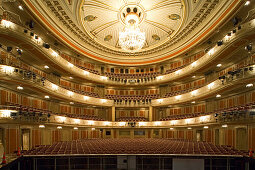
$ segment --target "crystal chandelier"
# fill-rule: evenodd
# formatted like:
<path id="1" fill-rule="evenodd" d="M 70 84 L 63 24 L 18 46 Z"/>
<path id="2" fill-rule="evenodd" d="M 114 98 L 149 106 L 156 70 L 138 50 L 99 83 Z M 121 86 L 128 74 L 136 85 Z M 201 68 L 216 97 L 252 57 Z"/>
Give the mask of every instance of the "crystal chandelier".
<path id="1" fill-rule="evenodd" d="M 119 43 L 122 49 L 126 50 L 124 51 L 135 52 L 141 49 L 143 46 L 145 42 L 145 32 L 141 32 L 139 28 L 139 16 L 135 13 L 129 13 L 125 18 L 125 23 L 126 25 L 124 31 L 119 33 Z"/>

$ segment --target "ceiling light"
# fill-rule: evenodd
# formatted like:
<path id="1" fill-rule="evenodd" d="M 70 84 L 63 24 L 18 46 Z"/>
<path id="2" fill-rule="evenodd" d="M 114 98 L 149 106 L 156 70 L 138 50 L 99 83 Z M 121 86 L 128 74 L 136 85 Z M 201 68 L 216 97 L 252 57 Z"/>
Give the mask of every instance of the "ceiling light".
<path id="1" fill-rule="evenodd" d="M 220 98 L 221 96 L 222 95 L 218 94 L 217 93 L 216 98 Z"/>
<path id="2" fill-rule="evenodd" d="M 208 85 L 209 90 L 210 89 L 214 86 L 214 82 L 213 82 L 209 84 Z"/>
<path id="3" fill-rule="evenodd" d="M 204 126 L 204 129 L 208 129 L 209 127 L 208 126 Z"/>
<path id="4" fill-rule="evenodd" d="M 88 96 L 84 96 L 84 100 L 88 100 L 90 98 Z"/>
<path id="5" fill-rule="evenodd" d="M 69 77 L 69 79 L 73 79 L 73 77 Z"/>
<path id="6" fill-rule="evenodd" d="M 91 128 L 92 131 L 96 130 L 94 129 L 96 128 Z"/>
<path id="7" fill-rule="evenodd" d="M 218 64 L 215 66 L 220 67 L 222 66 L 222 64 Z"/>
<path id="8" fill-rule="evenodd" d="M 75 104 L 73 103 L 75 102 L 70 102 L 71 105 Z"/>
<path id="9" fill-rule="evenodd" d="M 25 89 L 21 86 L 18 86 L 17 88 L 18 90 L 22 90 Z"/>
<path id="10" fill-rule="evenodd" d="M 192 78 L 196 78 L 195 74 L 193 77 L 192 75 Z"/>
<path id="11" fill-rule="evenodd" d="M 190 103 L 194 104 L 197 102 L 193 101 Z"/>
<path id="12" fill-rule="evenodd" d="M 107 100 L 105 99 L 101 99 L 102 104 L 103 103 L 106 103 Z"/>
<path id="13" fill-rule="evenodd" d="M 107 80 L 107 78 L 108 77 L 104 76 L 99 77 L 103 80 Z"/>
<path id="14" fill-rule="evenodd" d="M 221 126 L 224 128 L 229 127 L 227 126 L 229 125 L 225 124 Z"/>
<path id="15" fill-rule="evenodd" d="M 157 99 L 158 103 L 162 103 L 163 101 L 163 99 Z"/>
<path id="16" fill-rule="evenodd" d="M 54 84 L 52 84 L 52 89 L 54 90 L 58 90 L 58 86 Z"/>
<path id="17" fill-rule="evenodd" d="M 9 28 L 12 24 L 12 22 L 6 20 L 2 20 L 1 23 L 4 27 Z"/>
<path id="18" fill-rule="evenodd" d="M 49 66 L 45 65 L 44 67 L 45 69 L 49 69 Z"/>
<path id="19" fill-rule="evenodd" d="M 69 67 L 73 67 L 75 66 L 71 63 L 68 63 Z"/>
<path id="20" fill-rule="evenodd" d="M 190 130 L 193 128 L 189 127 L 186 129 Z"/>
<path id="21" fill-rule="evenodd" d="M 89 72 L 84 70 L 84 74 L 87 75 L 89 74 Z"/>
<path id="22" fill-rule="evenodd" d="M 80 119 L 74 119 L 74 123 L 79 124 L 80 123 Z"/>
<path id="23" fill-rule="evenodd" d="M 137 14 L 132 12 L 133 13 L 128 13 L 125 18 L 125 27 L 124 32 L 120 32 L 119 35 L 119 43 L 122 49 L 129 52 L 135 52 L 141 49 L 144 45 L 146 37 L 145 36 L 145 32 L 141 32 L 139 27 L 139 23 L 140 19 L 138 14 L 137 16 Z"/>
<path id="24" fill-rule="evenodd" d="M 57 126 L 57 129 L 62 129 L 62 127 L 61 126 Z"/>
<path id="25" fill-rule="evenodd" d="M 195 90 L 191 92 L 191 95 L 194 96 L 197 94 L 198 90 Z"/>
<path id="26" fill-rule="evenodd" d="M 211 55 L 215 54 L 214 53 L 214 48 L 210 49 L 212 50 L 209 50 L 208 54 Z"/>
<path id="27" fill-rule="evenodd" d="M 67 92 L 69 96 L 71 96 L 75 94 L 71 91 L 69 91 Z"/>
<path id="28" fill-rule="evenodd" d="M 20 5 L 17 7 L 21 10 L 23 10 L 23 7 Z"/>
<path id="29" fill-rule="evenodd" d="M 181 97 L 181 95 L 179 95 L 175 97 L 178 101 Z"/>
<path id="30" fill-rule="evenodd" d="M 58 53 L 52 50 L 52 55 L 55 57 L 59 56 L 58 55 Z"/>
<path id="31" fill-rule="evenodd" d="M 78 130 L 78 127 L 75 127 L 72 129 L 77 130 Z"/>
<path id="32" fill-rule="evenodd" d="M 45 125 L 39 125 L 39 128 L 45 128 Z"/>
<path id="33" fill-rule="evenodd" d="M 50 97 L 46 95 L 45 97 L 44 95 L 44 98 L 49 99 Z"/>
<path id="34" fill-rule="evenodd" d="M 170 130 L 174 130 L 174 128 L 170 128 Z"/>
<path id="35" fill-rule="evenodd" d="M 190 65 L 193 67 L 195 67 L 197 63 L 197 61 L 194 62 Z"/>
<path id="36" fill-rule="evenodd" d="M 158 79 L 156 80 L 161 80 L 163 77 L 164 76 L 160 76 L 156 77 Z"/>
<path id="37" fill-rule="evenodd" d="M 251 83 L 249 84 L 247 84 L 246 87 L 253 87 L 253 84 Z"/>
<path id="38" fill-rule="evenodd" d="M 249 0 L 245 2 L 245 6 L 247 6 L 251 3 L 250 2 Z"/>

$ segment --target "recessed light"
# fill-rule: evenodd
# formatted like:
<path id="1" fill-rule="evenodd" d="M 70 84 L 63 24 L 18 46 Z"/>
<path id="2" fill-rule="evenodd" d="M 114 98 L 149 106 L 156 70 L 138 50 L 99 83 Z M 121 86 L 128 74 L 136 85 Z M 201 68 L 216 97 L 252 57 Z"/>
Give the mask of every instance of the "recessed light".
<path id="1" fill-rule="evenodd" d="M 45 65 L 44 67 L 45 69 L 49 69 L 49 66 Z"/>
<path id="2" fill-rule="evenodd" d="M 223 125 L 221 126 L 225 128 L 229 126 L 227 124 L 223 124 L 225 125 Z"/>
<path id="3" fill-rule="evenodd" d="M 253 87 L 253 84 L 251 83 L 249 84 L 247 84 L 246 87 Z"/>
<path id="4" fill-rule="evenodd" d="M 192 75 L 192 78 L 196 78 L 195 74 L 193 77 Z"/>
<path id="5" fill-rule="evenodd" d="M 73 77 L 68 77 L 71 79 L 73 79 Z"/>
<path id="6" fill-rule="evenodd" d="M 72 129 L 77 130 L 78 130 L 78 127 L 75 127 Z"/>
<path id="7" fill-rule="evenodd" d="M 50 97 L 46 95 L 45 97 L 44 95 L 44 98 L 49 99 Z"/>
<path id="8" fill-rule="evenodd" d="M 21 86 L 18 86 L 17 88 L 18 90 L 22 90 L 25 89 Z"/>
<path id="9" fill-rule="evenodd" d="M 45 128 L 45 125 L 39 125 L 39 128 Z"/>
<path id="10" fill-rule="evenodd" d="M 70 102 L 71 105 L 75 104 L 73 103 L 75 102 Z"/>
<path id="11" fill-rule="evenodd" d="M 57 126 L 57 129 L 62 129 L 62 127 L 61 126 Z"/>
<path id="12" fill-rule="evenodd" d="M 247 6 L 251 3 L 250 2 L 249 0 L 247 2 L 246 0 L 245 6 Z"/>
<path id="13" fill-rule="evenodd" d="M 23 10 L 23 7 L 20 5 L 17 7 L 21 10 Z"/>
<path id="14" fill-rule="evenodd" d="M 190 103 L 194 104 L 197 102 L 193 101 Z"/>
<path id="15" fill-rule="evenodd" d="M 217 94 L 216 97 L 219 98 L 222 96 L 219 94 Z"/>
<path id="16" fill-rule="evenodd" d="M 170 130 L 174 130 L 174 128 L 170 128 Z"/>
<path id="17" fill-rule="evenodd" d="M 204 126 L 204 129 L 208 129 L 209 127 L 208 126 Z"/>
<path id="18" fill-rule="evenodd" d="M 222 66 L 222 64 L 218 64 L 215 66 L 220 67 Z"/>
<path id="19" fill-rule="evenodd" d="M 193 128 L 189 127 L 186 129 L 190 130 Z"/>

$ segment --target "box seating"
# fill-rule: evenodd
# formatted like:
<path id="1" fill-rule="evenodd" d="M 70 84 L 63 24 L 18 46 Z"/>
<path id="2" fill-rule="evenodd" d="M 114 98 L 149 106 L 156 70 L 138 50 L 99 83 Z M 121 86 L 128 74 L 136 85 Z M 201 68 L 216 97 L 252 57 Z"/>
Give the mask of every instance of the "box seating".
<path id="1" fill-rule="evenodd" d="M 148 121 L 148 119 L 144 117 L 119 117 L 121 118 L 117 118 L 116 121 L 120 121 L 131 122 L 146 121 Z"/>
<path id="2" fill-rule="evenodd" d="M 61 87 L 66 89 L 67 90 L 77 93 L 88 96 L 96 98 L 100 98 L 99 94 L 94 92 L 85 91 L 81 90 L 79 90 L 72 88 L 64 86 L 61 85 Z"/>
<path id="3" fill-rule="evenodd" d="M 209 115 L 213 114 L 216 116 L 214 117 L 219 117 L 220 119 L 229 120 L 235 119 L 239 119 L 247 114 L 244 113 L 250 109 L 254 109 L 255 107 L 255 103 L 249 103 L 244 105 L 227 108 L 216 110 L 212 112 L 202 113 L 204 112 L 198 113 L 183 114 L 179 115 L 171 115 L 161 118 L 160 121 L 176 120 L 181 119 L 193 118 L 195 117 Z"/>
<path id="4" fill-rule="evenodd" d="M 83 155 L 88 154 L 173 154 L 180 155 L 184 154 L 202 156 L 216 156 L 225 155 L 231 156 L 235 155 L 242 156 L 247 156 L 247 152 L 239 151 L 228 146 L 218 146 L 211 143 L 205 142 L 200 142 L 192 141 L 184 139 L 165 139 L 143 138 L 128 139 L 84 139 L 71 141 L 59 142 L 55 143 L 52 145 L 45 145 L 37 146 L 32 149 L 28 151 L 24 151 L 24 155 L 53 155 L 64 154 L 66 155 L 79 154 Z"/>

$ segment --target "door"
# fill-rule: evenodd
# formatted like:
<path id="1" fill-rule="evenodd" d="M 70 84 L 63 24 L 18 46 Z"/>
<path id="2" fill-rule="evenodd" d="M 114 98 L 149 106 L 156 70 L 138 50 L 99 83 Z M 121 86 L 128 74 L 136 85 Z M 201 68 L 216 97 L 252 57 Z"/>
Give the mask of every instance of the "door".
<path id="1" fill-rule="evenodd" d="M 237 128 L 236 131 L 236 148 L 240 150 L 245 150 L 249 149 L 246 147 L 248 146 L 247 141 L 247 132 L 246 128 Z"/>
<path id="2" fill-rule="evenodd" d="M 30 146 L 30 129 L 22 129 L 22 150 L 29 150 Z"/>

